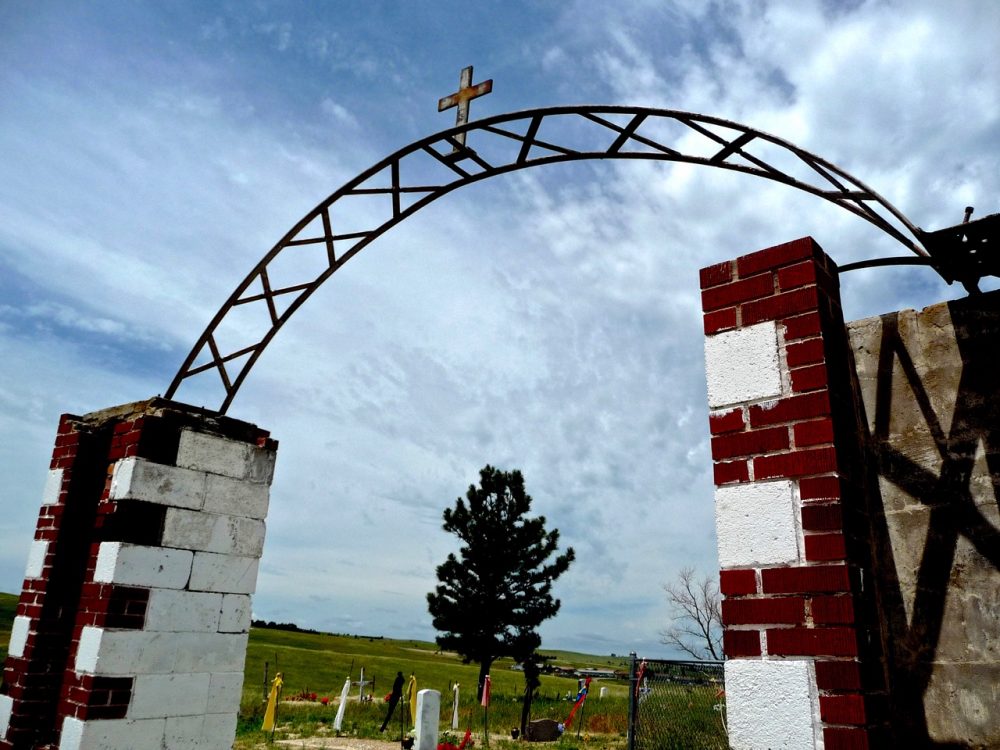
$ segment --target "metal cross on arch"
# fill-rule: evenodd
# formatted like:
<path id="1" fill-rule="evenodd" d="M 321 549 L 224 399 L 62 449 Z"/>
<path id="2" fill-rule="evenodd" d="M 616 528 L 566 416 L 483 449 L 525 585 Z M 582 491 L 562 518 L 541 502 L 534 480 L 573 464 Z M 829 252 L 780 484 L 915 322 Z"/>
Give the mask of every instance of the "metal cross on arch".
<path id="1" fill-rule="evenodd" d="M 638 159 L 688 163 L 731 170 L 779 182 L 823 198 L 865 219 L 923 258 L 929 257 L 919 240 L 925 235 L 888 201 L 837 166 L 782 139 L 738 123 L 690 112 L 640 107 L 580 105 L 537 109 L 499 115 L 465 124 L 422 138 L 400 149 L 352 179 L 306 214 L 252 269 L 211 320 L 171 382 L 165 396 L 172 399 L 183 384 L 196 377 L 218 377 L 226 395 L 218 410 L 225 414 L 254 364 L 280 329 L 317 288 L 367 245 L 426 205 L 456 189 L 487 178 L 530 167 L 588 159 Z M 316 246 L 324 252 L 322 268 L 306 270 L 292 283 L 272 284 L 272 266 L 281 255 L 302 246 Z M 350 209 L 351 202 L 380 195 L 380 212 L 363 230 L 343 231 L 332 218 L 334 210 Z M 251 305 L 264 311 L 259 329 L 249 333 L 249 343 L 231 344 L 219 336 L 229 317 Z M 465 134 L 476 132 L 476 151 L 465 147 Z M 780 167 L 774 156 L 795 167 Z"/>

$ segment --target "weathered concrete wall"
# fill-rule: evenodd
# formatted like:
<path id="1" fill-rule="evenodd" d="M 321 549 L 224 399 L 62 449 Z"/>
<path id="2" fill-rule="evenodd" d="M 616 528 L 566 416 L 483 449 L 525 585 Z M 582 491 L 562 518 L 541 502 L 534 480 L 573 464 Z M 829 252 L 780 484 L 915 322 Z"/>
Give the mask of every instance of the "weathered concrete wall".
<path id="1" fill-rule="evenodd" d="M 892 722 L 899 746 L 1000 747 L 1000 519 L 997 489 L 1000 478 L 1000 291 L 959 301 L 858 321 L 848 325 L 870 438 L 873 480 L 870 491 L 878 601 L 884 631 Z"/>

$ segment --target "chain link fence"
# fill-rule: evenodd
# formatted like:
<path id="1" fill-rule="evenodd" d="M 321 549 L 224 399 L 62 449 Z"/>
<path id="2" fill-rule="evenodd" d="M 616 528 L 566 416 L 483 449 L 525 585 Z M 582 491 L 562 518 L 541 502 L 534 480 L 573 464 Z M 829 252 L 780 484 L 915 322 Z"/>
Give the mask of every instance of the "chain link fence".
<path id="1" fill-rule="evenodd" d="M 711 661 L 675 661 L 638 659 L 633 653 L 630 674 L 630 715 L 628 735 L 628 750 L 723 750 L 729 749 L 726 725 L 723 663 Z"/>

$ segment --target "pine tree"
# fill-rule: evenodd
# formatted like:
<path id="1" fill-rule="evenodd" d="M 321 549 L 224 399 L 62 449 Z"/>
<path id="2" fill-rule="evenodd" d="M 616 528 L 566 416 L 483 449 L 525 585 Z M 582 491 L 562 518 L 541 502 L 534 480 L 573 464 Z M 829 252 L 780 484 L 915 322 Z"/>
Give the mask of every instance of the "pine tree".
<path id="1" fill-rule="evenodd" d="M 443 528 L 461 539 L 460 558 L 452 553 L 437 569 L 439 584 L 434 592 L 428 594 L 428 604 L 434 627 L 442 633 L 435 639 L 441 648 L 455 651 L 466 661 L 480 664 L 478 697 L 481 697 L 485 677 L 496 659 L 507 656 L 521 662 L 532 655 L 542 642 L 535 629 L 558 612 L 561 602 L 551 596 L 552 583 L 567 570 L 576 555 L 572 548 L 548 562 L 558 547 L 559 530 L 545 531 L 545 516 L 527 518 L 532 500 L 525 490 L 521 471 L 503 472 L 488 465 L 480 470 L 480 486 L 470 485 L 465 500 L 458 498 L 454 508 L 445 509 Z"/>

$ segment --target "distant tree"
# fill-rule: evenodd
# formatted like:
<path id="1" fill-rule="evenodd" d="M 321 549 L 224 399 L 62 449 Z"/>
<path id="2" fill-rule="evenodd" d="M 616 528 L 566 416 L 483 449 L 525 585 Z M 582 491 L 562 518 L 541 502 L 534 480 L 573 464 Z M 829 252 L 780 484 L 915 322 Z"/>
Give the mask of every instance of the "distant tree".
<path id="1" fill-rule="evenodd" d="M 723 658 L 721 609 L 718 587 L 713 577 L 705 575 L 699 576 L 692 567 L 685 567 L 679 573 L 676 581 L 665 584 L 664 588 L 671 611 L 671 625 L 661 632 L 661 642 L 674 647 L 699 660 L 708 659 L 718 660 Z"/>
<path id="2" fill-rule="evenodd" d="M 487 465 L 480 472 L 480 486 L 470 485 L 465 500 L 458 498 L 454 507 L 444 510 L 444 530 L 456 535 L 462 542 L 458 557 L 452 553 L 437 569 L 438 587 L 427 596 L 434 627 L 442 633 L 435 640 L 441 648 L 456 651 L 466 663 L 477 662 L 480 666 L 477 696 L 481 698 L 485 678 L 496 658 L 508 656 L 522 663 L 542 644 L 535 628 L 558 612 L 561 602 L 551 596 L 552 583 L 567 570 L 575 555 L 573 548 L 549 561 L 558 548 L 559 530 L 545 531 L 545 516 L 528 517 L 532 500 L 525 490 L 521 471 L 504 472 Z"/>

